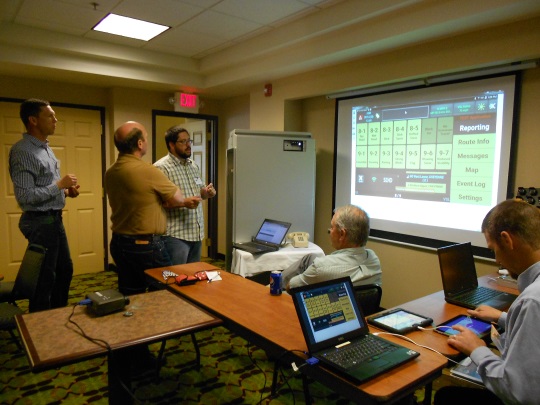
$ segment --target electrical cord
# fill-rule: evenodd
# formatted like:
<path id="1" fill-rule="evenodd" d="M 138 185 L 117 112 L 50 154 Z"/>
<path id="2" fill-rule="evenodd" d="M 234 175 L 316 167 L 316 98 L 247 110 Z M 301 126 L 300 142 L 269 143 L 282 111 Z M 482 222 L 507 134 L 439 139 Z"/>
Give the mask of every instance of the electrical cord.
<path id="1" fill-rule="evenodd" d="M 383 334 L 395 336 L 414 344 L 425 349 L 432 351 L 446 358 L 447 360 L 452 362 L 456 364 L 460 363 L 446 356 L 440 352 L 435 349 L 425 345 L 420 344 L 416 342 L 410 338 L 406 336 L 398 334 L 387 332 L 376 332 L 372 334 L 377 336 Z M 419 326 L 417 328 L 421 330 L 433 330 L 431 329 L 426 329 Z"/>
<path id="2" fill-rule="evenodd" d="M 73 315 L 74 317 L 75 309 L 79 306 L 86 306 L 91 304 L 91 299 L 85 299 L 73 305 L 72 311 L 65 325 L 67 328 L 72 330 L 84 338 L 97 345 L 103 347 L 107 350 L 109 361 L 116 361 L 114 357 L 114 353 L 109 343 L 102 339 L 92 337 L 86 334 L 86 333 L 79 324 L 72 319 Z M 141 403 L 132 392 L 130 388 L 125 384 L 121 377 L 118 373 L 118 367 L 114 367 L 117 379 L 120 383 L 124 389 L 129 395 L 136 403 Z M 77 329 L 69 328 L 69 324 L 74 325 Z"/>
<path id="3" fill-rule="evenodd" d="M 311 360 L 312 364 L 318 363 L 318 360 L 313 358 L 307 359 L 305 363 L 299 366 L 296 366 L 295 362 L 291 363 L 291 366 L 295 373 L 289 376 L 285 375 L 283 368 L 279 367 L 280 361 L 286 354 L 296 352 L 301 353 L 305 355 L 309 355 L 307 351 L 294 349 L 292 350 L 287 350 L 281 353 L 274 361 L 283 380 L 283 384 L 287 385 L 288 389 L 292 395 L 293 399 L 293 403 L 294 405 L 296 400 L 294 392 L 288 381 L 298 372 L 300 368 L 310 363 L 307 362 Z M 273 397 L 272 393 L 271 393 L 262 399 L 258 402 L 258 405 L 262 404 L 262 402 Z"/>
<path id="4" fill-rule="evenodd" d="M 263 392 L 266 387 L 267 379 L 266 373 L 264 371 L 255 360 L 252 356 L 252 352 L 250 350 L 250 346 L 253 345 L 249 342 L 248 341 L 247 353 L 248 357 L 251 361 L 254 366 L 264 375 L 264 380 L 262 389 L 259 391 L 261 391 L 259 405 L 264 400 L 263 397 Z"/>

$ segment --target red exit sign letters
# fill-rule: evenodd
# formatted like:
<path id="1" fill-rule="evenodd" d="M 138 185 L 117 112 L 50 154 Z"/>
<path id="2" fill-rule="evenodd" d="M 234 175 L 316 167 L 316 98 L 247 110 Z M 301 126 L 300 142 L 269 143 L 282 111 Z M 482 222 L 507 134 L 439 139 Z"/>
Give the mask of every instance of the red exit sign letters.
<path id="1" fill-rule="evenodd" d="M 197 108 L 198 95 L 192 94 L 190 94 L 180 93 L 180 97 L 179 102 L 181 107 L 188 108 Z"/>

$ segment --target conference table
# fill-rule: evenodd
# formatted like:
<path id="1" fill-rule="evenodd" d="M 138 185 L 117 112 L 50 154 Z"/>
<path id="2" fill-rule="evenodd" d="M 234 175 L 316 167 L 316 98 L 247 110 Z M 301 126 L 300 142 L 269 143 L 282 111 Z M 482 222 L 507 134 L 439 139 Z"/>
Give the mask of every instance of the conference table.
<path id="1" fill-rule="evenodd" d="M 223 320 L 224 326 L 266 351 L 270 359 L 279 359 L 281 364 L 289 364 L 305 360 L 307 348 L 291 297 L 287 294 L 276 296 L 270 295 L 268 287 L 231 273 L 222 270 L 208 263 L 199 262 L 182 265 L 171 266 L 147 270 L 147 275 L 163 283 L 163 270 L 171 271 L 177 274 L 191 275 L 198 271 L 220 271 L 221 281 L 202 281 L 186 286 L 180 286 L 174 283 L 167 283 L 167 288 L 182 297 L 187 299 Z M 382 336 L 387 339 L 419 352 L 420 356 L 413 360 L 359 385 L 353 384 L 320 365 L 300 367 L 301 373 L 322 383 L 352 401 L 365 404 L 392 403 L 411 394 L 416 390 L 429 384 L 442 374 L 442 370 L 447 364 L 447 358 L 394 336 Z"/>
<path id="2" fill-rule="evenodd" d="M 438 325 L 460 314 L 467 314 L 467 309 L 456 305 L 445 302 L 443 290 L 434 293 L 400 305 L 389 309 L 401 308 L 422 315 L 432 318 L 434 325 Z M 460 352 L 453 348 L 447 344 L 447 337 L 432 330 L 416 331 L 408 333 L 406 336 L 411 339 L 436 350 L 448 357 L 456 359 L 461 357 Z M 516 288 L 500 285 L 496 282 L 498 276 L 497 272 L 477 278 L 479 285 L 517 295 L 520 294 Z M 431 329 L 427 326 L 426 329 Z"/>
<path id="3" fill-rule="evenodd" d="M 134 400 L 122 386 L 131 384 L 128 363 L 118 360 L 130 356 L 130 349 L 214 327 L 222 324 L 221 320 L 189 302 L 166 290 L 129 296 L 130 302 L 123 310 L 103 316 L 96 316 L 83 306 L 73 306 L 19 315 L 16 316 L 16 323 L 28 357 L 31 369 L 35 372 L 61 366 L 107 354 L 108 359 L 109 403 L 122 405 L 130 403 Z M 82 336 L 83 330 L 86 335 L 99 341 L 93 342 Z"/>

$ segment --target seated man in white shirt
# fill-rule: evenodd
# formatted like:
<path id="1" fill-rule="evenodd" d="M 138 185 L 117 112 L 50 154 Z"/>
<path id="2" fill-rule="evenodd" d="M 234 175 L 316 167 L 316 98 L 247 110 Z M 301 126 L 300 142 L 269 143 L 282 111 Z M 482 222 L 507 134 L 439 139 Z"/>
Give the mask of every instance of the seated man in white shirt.
<path id="1" fill-rule="evenodd" d="M 312 255 L 308 255 L 282 272 L 282 281 L 287 291 L 293 288 L 342 277 L 350 276 L 354 285 L 358 285 L 375 283 L 382 284 L 382 273 L 379 259 L 372 249 L 365 249 L 370 231 L 368 214 L 359 207 L 352 205 L 346 205 L 336 209 L 332 219 L 329 231 L 331 242 L 336 251 L 324 257 L 316 258 Z"/>

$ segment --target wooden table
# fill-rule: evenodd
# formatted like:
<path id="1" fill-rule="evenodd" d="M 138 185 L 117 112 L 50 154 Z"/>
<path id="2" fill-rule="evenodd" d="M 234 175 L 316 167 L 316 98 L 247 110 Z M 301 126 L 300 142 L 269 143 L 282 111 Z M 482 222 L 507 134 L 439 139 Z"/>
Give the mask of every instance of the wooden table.
<path id="1" fill-rule="evenodd" d="M 437 325 L 454 317 L 460 314 L 467 314 L 467 309 L 456 305 L 445 302 L 443 290 L 403 304 L 396 307 L 405 309 L 415 313 L 429 317 L 433 319 L 433 324 Z M 460 352 L 448 345 L 446 336 L 434 331 L 416 331 L 408 333 L 406 336 L 417 342 L 421 343 L 438 351 L 446 356 L 453 358 L 457 358 L 461 356 Z M 479 285 L 482 286 L 499 290 L 517 295 L 519 293 L 516 289 L 498 285 L 494 280 L 499 275 L 495 273 L 479 278 Z"/>
<path id="2" fill-rule="evenodd" d="M 130 403 L 132 399 L 121 386 L 122 382 L 130 383 L 129 371 L 112 361 L 120 357 L 114 354 L 124 349 L 151 343 L 213 327 L 222 324 L 221 320 L 166 290 L 130 296 L 130 303 L 122 311 L 99 317 L 90 314 L 84 306 L 76 306 L 72 318 L 88 336 L 106 341 L 112 349 L 112 353 L 108 351 L 105 345 L 92 342 L 83 337 L 75 325 L 67 322 L 74 308 L 67 307 L 15 316 L 16 321 L 32 370 L 37 371 L 60 366 L 106 354 L 108 355 L 109 403 L 122 404 Z M 133 316 L 123 316 L 128 310 Z M 126 370 L 128 374 L 118 375 Z"/>
<path id="3" fill-rule="evenodd" d="M 269 288 L 234 274 L 221 270 L 222 281 L 215 281 L 208 283 L 204 281 L 188 286 L 169 285 L 168 288 L 211 312 L 222 319 L 227 327 L 263 349 L 270 355 L 283 360 L 284 364 L 305 359 L 301 352 L 308 351 L 291 297 L 286 294 L 275 296 L 269 295 Z M 305 374 L 319 381 L 353 401 L 366 404 L 375 404 L 395 401 L 424 386 L 440 376 L 448 361 L 444 357 L 395 337 L 384 337 L 390 340 L 420 352 L 420 356 L 416 359 L 360 385 L 354 385 L 321 366 L 306 366 L 299 369 Z M 163 282 L 162 271 L 167 270 L 180 274 L 190 275 L 202 270 L 220 270 L 209 264 L 200 262 L 147 270 L 148 276 Z"/>

